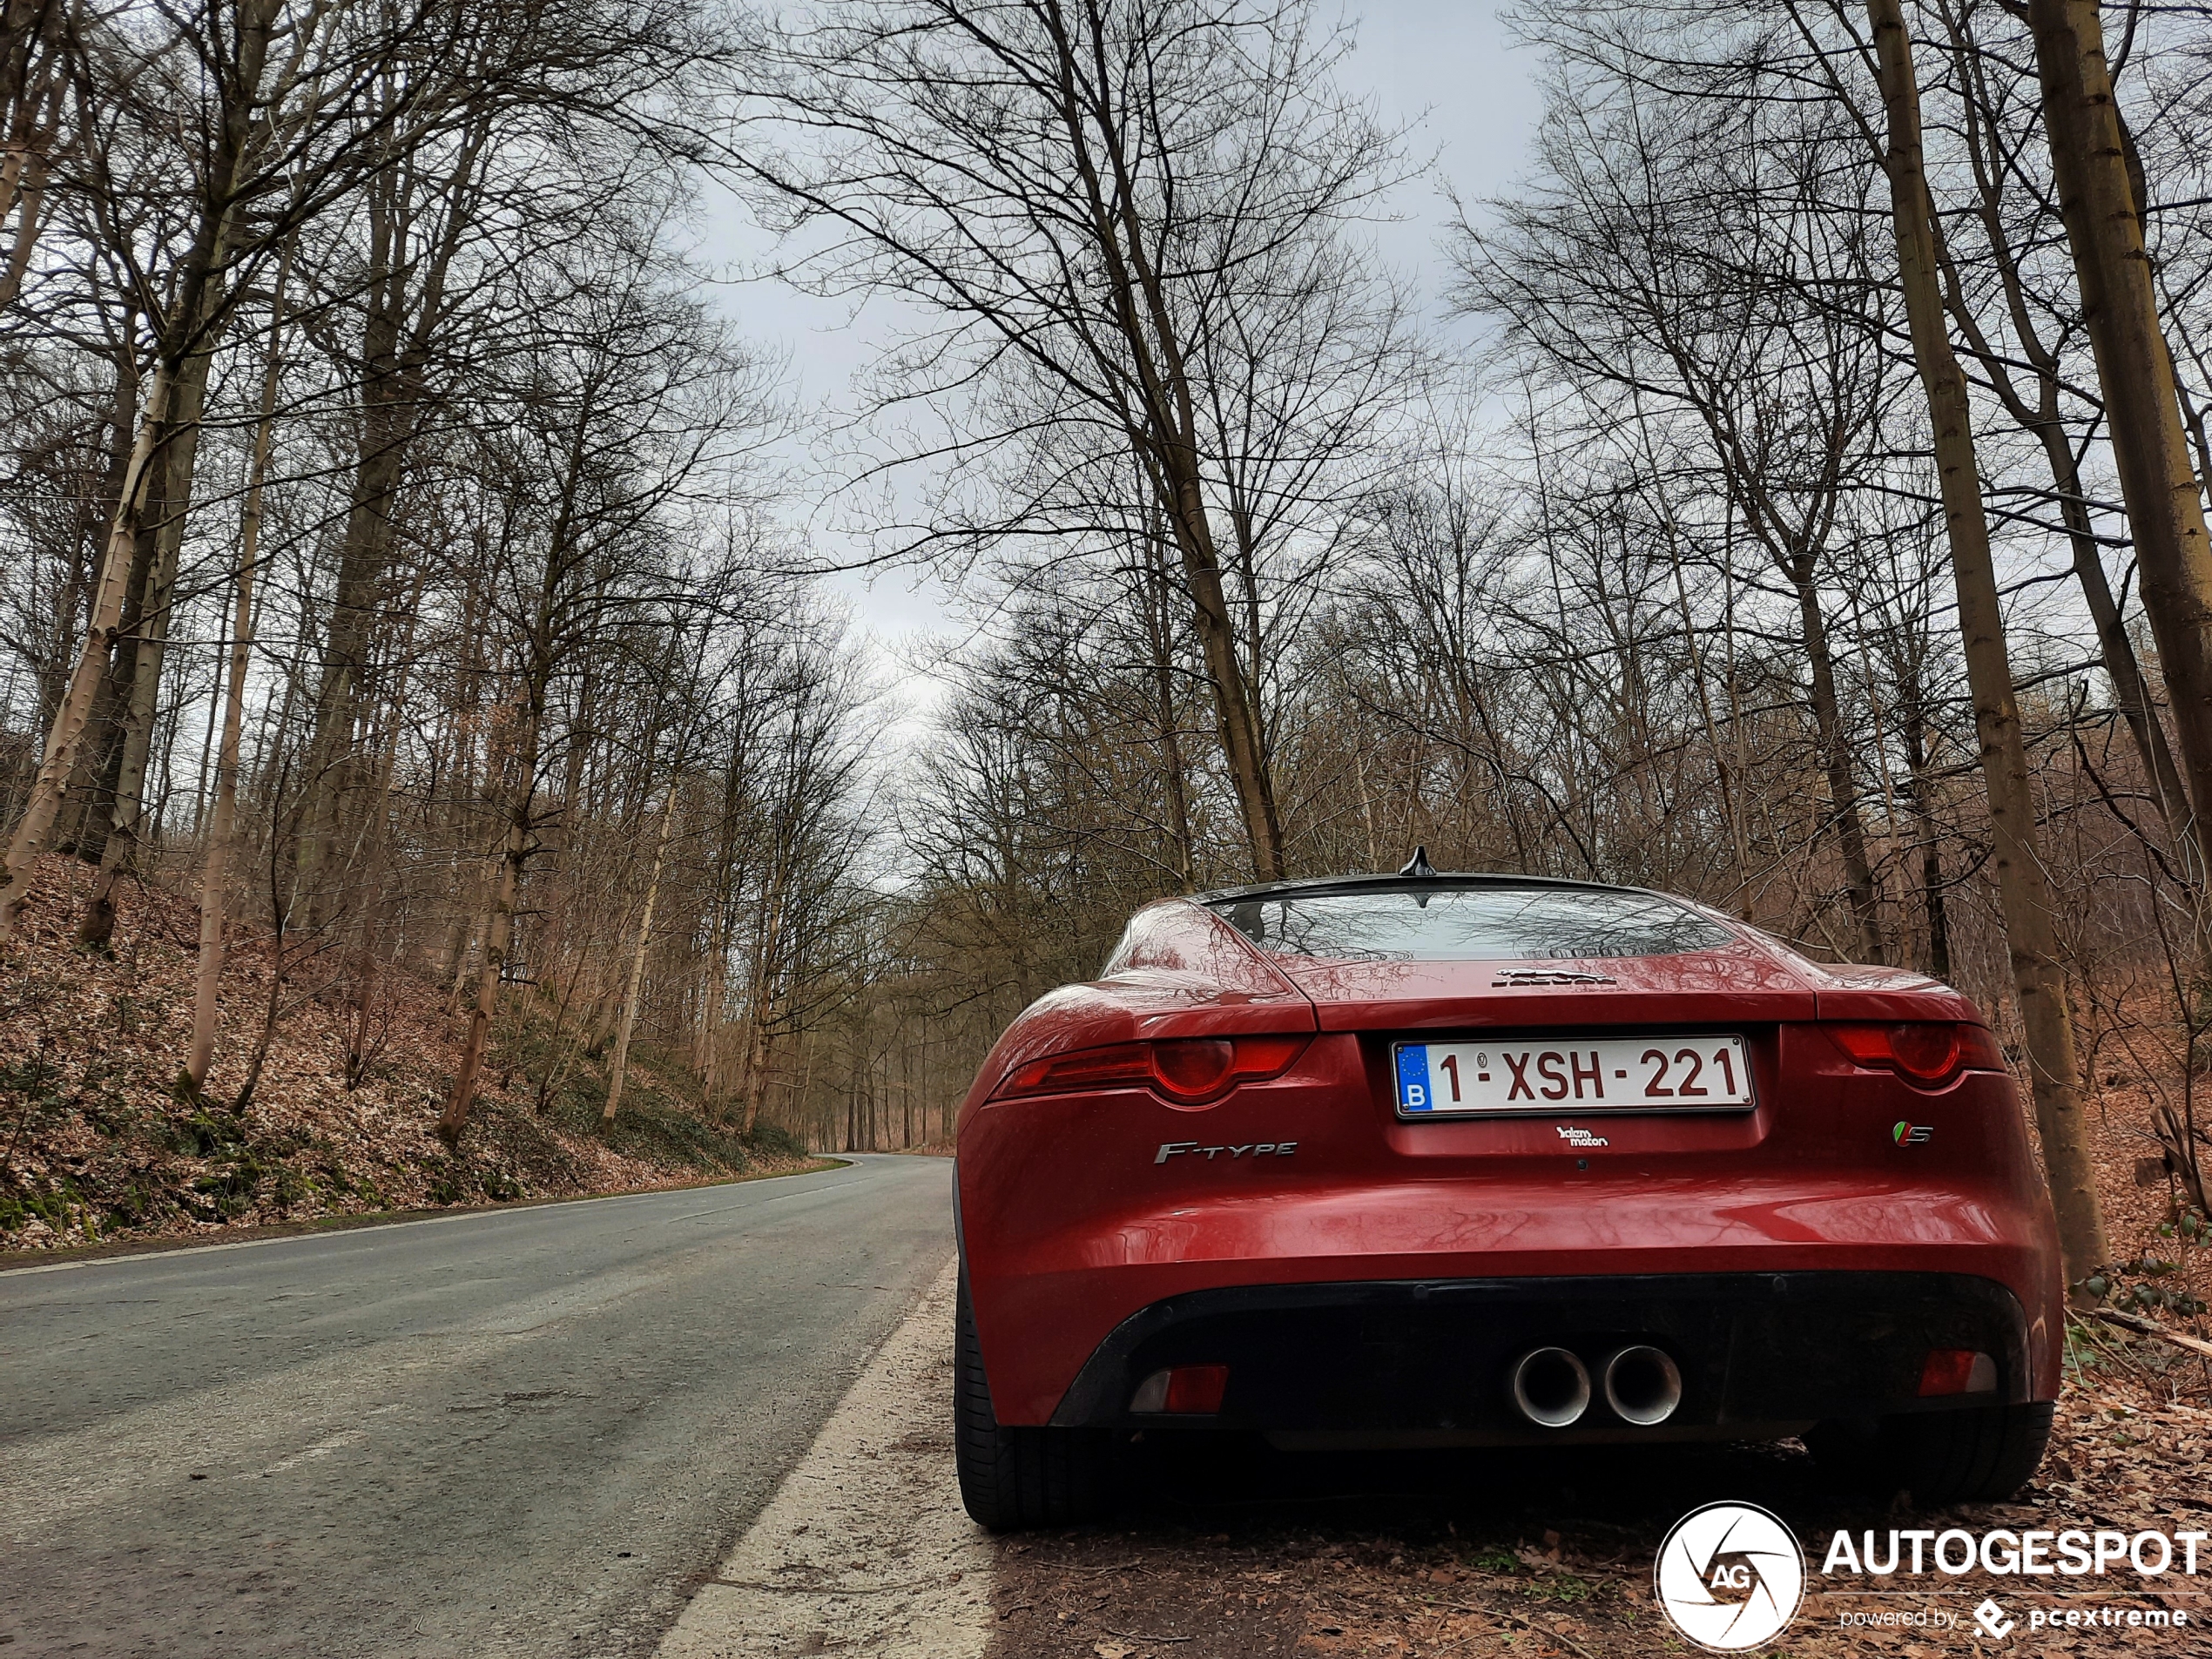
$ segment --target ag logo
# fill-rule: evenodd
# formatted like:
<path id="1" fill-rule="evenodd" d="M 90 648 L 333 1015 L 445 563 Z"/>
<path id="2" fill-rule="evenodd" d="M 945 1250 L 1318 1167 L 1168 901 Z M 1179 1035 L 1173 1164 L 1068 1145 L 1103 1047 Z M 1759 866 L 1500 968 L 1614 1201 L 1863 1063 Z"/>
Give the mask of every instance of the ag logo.
<path id="1" fill-rule="evenodd" d="M 1777 1517 L 1756 1506 L 1723 1502 L 1704 1506 L 1677 1521 L 1661 1546 L 1655 1574 L 1656 1599 L 1675 1627 L 1693 1643 L 1726 1653 L 1747 1650 L 1769 1642 L 1789 1624 L 1802 1602 L 1805 1570 L 1803 1553 L 1790 1529 Z"/>
<path id="2" fill-rule="evenodd" d="M 1893 1126 L 1892 1133 L 1894 1142 L 1900 1146 L 1924 1144 L 1932 1139 L 1933 1126 L 1916 1126 L 1906 1121 L 1900 1121 Z"/>

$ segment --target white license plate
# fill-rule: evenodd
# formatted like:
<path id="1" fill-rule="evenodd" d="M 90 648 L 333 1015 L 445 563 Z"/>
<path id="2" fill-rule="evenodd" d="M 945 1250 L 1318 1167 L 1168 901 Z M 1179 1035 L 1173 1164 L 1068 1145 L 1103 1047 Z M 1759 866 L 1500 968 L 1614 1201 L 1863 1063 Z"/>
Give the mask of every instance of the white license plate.
<path id="1" fill-rule="evenodd" d="M 1398 1113 L 1406 1117 L 1474 1114 L 1564 1114 L 1743 1108 L 1753 1104 L 1750 1069 L 1743 1039 L 1730 1035 L 1589 1038 L 1563 1035 L 1545 1040 L 1510 1037 L 1449 1043 L 1400 1043 L 1394 1049 Z"/>

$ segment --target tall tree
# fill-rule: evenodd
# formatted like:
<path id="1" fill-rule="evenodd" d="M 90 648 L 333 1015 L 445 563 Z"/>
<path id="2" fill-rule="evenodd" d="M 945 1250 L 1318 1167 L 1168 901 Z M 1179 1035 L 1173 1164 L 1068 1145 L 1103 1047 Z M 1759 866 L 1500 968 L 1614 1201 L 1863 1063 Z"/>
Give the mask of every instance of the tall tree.
<path id="1" fill-rule="evenodd" d="M 2128 147 L 2107 57 L 2098 0 L 2028 0 L 2027 10 L 2042 84 L 2041 110 L 2062 216 L 2080 288 L 2082 319 L 2093 347 L 2130 529 L 2141 570 L 2143 604 L 2159 647 L 2161 671 L 2169 691 L 2194 818 L 2212 818 L 2212 556 L 2199 481 L 2193 468 L 2143 231 L 2142 208 L 2129 177 Z"/>
<path id="2" fill-rule="evenodd" d="M 902 407 L 936 391 L 954 429 L 934 452 L 957 459 L 1001 455 L 1050 431 L 1092 463 L 1131 463 L 1171 543 L 1253 871 L 1277 877 L 1289 867 L 1263 706 L 1231 580 L 1261 577 L 1238 535 L 1257 527 L 1260 502 L 1233 499 L 1224 444 L 1271 418 L 1264 395 L 1223 378 L 1229 362 L 1278 374 L 1295 366 L 1293 352 L 1271 363 L 1237 350 L 1239 309 L 1250 344 L 1281 325 L 1260 324 L 1271 273 L 1294 279 L 1276 293 L 1341 301 L 1345 226 L 1391 175 L 1390 138 L 1331 84 L 1343 40 L 1317 33 L 1304 0 L 1230 10 L 1188 0 L 842 3 L 772 41 L 727 164 L 795 236 L 834 226 L 826 251 L 794 271 L 824 287 L 894 290 L 943 321 L 941 332 L 903 354 L 885 401 Z M 930 525 L 904 552 L 976 543 L 974 522 Z M 1035 527 L 1022 482 L 1015 507 L 990 510 L 994 537 Z M 1319 396 L 1332 418 L 1357 383 L 1339 352 L 1324 351 L 1336 394 Z"/>
<path id="3" fill-rule="evenodd" d="M 2110 1258 L 2085 1116 L 2086 1094 L 2067 995 L 2067 977 L 2042 851 L 1981 488 L 1966 381 L 1951 342 L 1941 294 L 1932 206 L 1925 181 L 1919 95 L 1908 31 L 1898 0 L 1866 0 L 1885 116 L 1880 158 L 1891 192 L 1892 227 L 1913 352 L 1925 392 L 1974 707 L 2014 989 L 2027 1036 L 2031 1088 L 2068 1282 L 2083 1300 L 2097 1299 L 2081 1288 Z"/>

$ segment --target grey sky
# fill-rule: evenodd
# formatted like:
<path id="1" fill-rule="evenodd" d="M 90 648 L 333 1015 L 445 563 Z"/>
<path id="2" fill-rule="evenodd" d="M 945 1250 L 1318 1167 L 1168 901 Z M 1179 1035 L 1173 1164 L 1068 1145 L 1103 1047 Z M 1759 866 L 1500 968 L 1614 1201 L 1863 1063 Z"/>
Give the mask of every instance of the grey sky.
<path id="1" fill-rule="evenodd" d="M 1464 198 L 1478 198 L 1504 187 L 1520 169 L 1538 111 L 1532 54 L 1510 48 L 1497 0 L 1374 0 L 1366 7 L 1346 6 L 1358 43 L 1343 70 L 1347 90 L 1372 95 L 1386 121 L 1412 124 L 1408 149 L 1415 158 L 1435 158 L 1436 177 L 1406 187 L 1396 204 L 1402 221 L 1379 226 L 1378 241 L 1387 260 L 1414 276 L 1426 300 L 1433 302 L 1443 275 L 1436 248 L 1447 183 Z M 790 355 L 800 395 L 811 404 L 845 405 L 854 374 L 867 365 L 893 318 L 873 307 L 853 317 L 846 305 L 813 300 L 772 282 L 758 280 L 722 289 L 724 307 L 749 339 Z M 869 580 L 858 576 L 834 578 L 832 586 L 847 600 L 890 679 L 900 678 L 900 646 L 918 634 L 941 631 L 951 623 L 935 585 L 894 572 Z M 770 244 L 734 203 L 711 201 L 702 250 L 710 260 L 738 266 L 764 256 Z M 927 688 L 911 683 L 901 688 L 907 700 L 927 699 Z"/>

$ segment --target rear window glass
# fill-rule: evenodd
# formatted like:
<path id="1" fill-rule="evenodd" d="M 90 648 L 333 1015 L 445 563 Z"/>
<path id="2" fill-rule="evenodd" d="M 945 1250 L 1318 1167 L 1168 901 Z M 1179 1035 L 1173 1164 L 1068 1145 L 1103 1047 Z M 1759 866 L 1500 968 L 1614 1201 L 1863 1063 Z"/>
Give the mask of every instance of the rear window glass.
<path id="1" fill-rule="evenodd" d="M 1680 903 L 1656 895 L 1616 891 L 1486 886 L 1479 887 L 1299 893 L 1217 901 L 1214 907 L 1249 938 L 1274 954 L 1332 958 L 1399 961 L 1571 959 L 1660 955 L 1714 948 L 1732 942 L 1730 931 Z"/>

